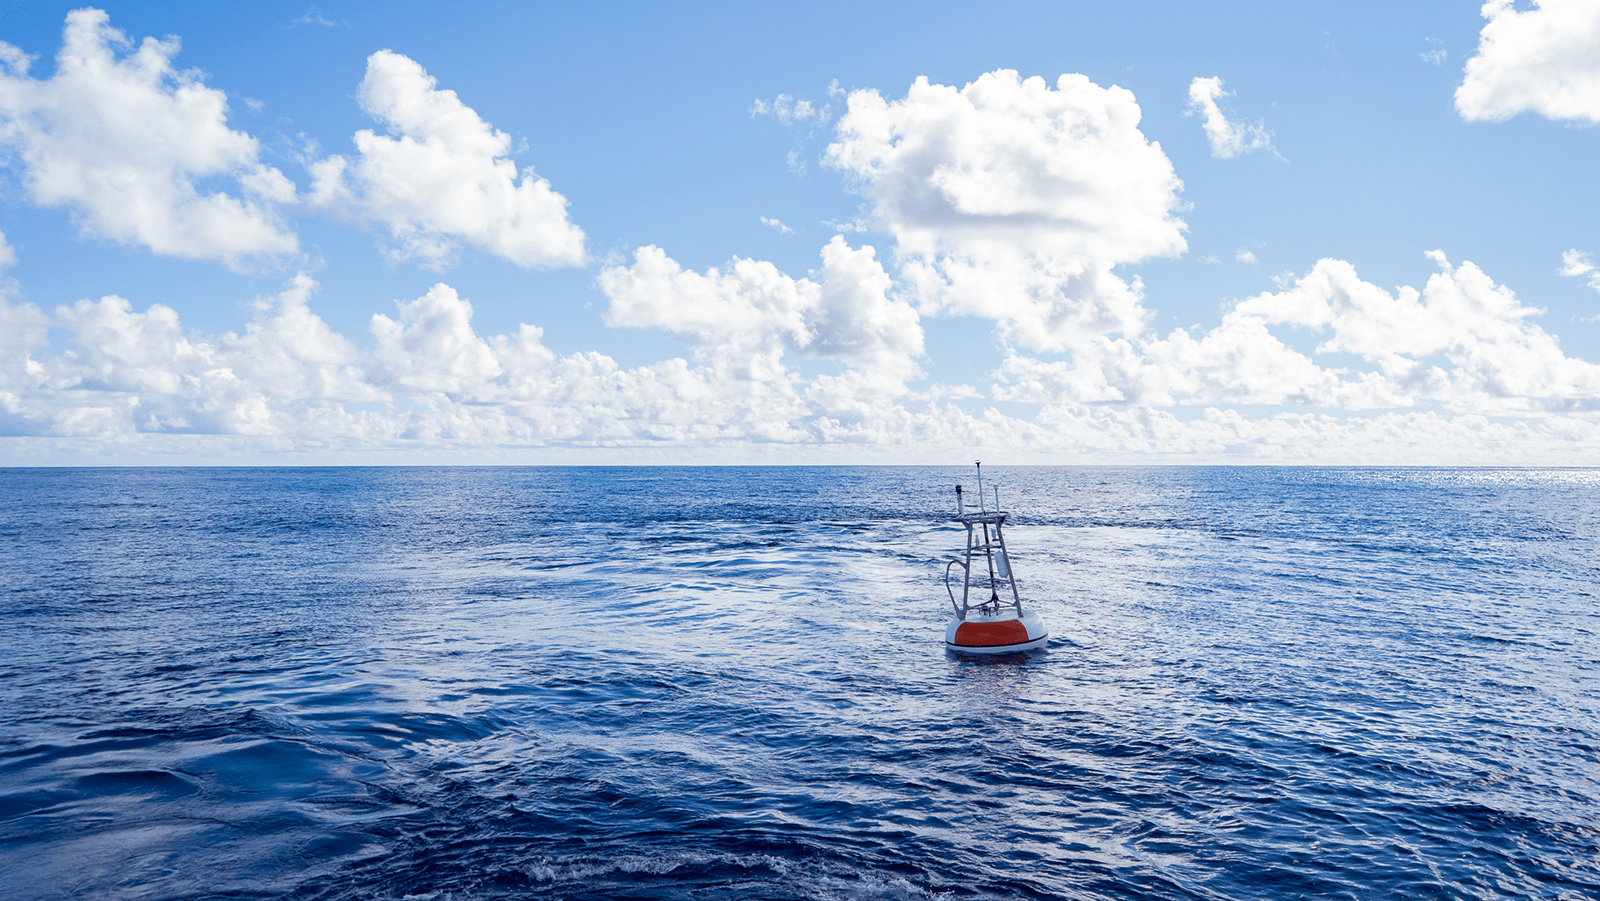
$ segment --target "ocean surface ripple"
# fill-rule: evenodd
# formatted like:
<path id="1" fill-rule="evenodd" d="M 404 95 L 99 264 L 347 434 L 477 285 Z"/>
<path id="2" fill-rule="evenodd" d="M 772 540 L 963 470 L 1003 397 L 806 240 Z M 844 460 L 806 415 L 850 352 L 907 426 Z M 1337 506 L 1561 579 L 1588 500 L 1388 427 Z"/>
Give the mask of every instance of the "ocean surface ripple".
<path id="1" fill-rule="evenodd" d="M 980 899 L 1449 899 L 1600 898 L 1600 470 L 1169 468 L 995 468 L 1022 591 L 1052 629 L 1048 650 L 986 662 L 945 653 L 943 565 L 965 540 L 950 508 L 965 468 L 826 468 L 0 469 L 0 875 L 9 899 Z"/>

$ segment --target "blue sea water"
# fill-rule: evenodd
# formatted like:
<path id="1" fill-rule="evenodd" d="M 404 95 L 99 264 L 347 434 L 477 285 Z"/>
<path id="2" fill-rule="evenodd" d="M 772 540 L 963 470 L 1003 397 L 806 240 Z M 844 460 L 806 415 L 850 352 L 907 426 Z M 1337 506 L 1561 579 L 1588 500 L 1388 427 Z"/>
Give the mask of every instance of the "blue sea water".
<path id="1" fill-rule="evenodd" d="M 993 661 L 946 653 L 943 563 L 963 545 L 951 490 L 969 468 L 0 469 L 0 892 L 10 899 L 993 899 L 1600 898 L 1600 470 L 995 468 L 1021 591 L 1052 628 L 1048 650 Z"/>

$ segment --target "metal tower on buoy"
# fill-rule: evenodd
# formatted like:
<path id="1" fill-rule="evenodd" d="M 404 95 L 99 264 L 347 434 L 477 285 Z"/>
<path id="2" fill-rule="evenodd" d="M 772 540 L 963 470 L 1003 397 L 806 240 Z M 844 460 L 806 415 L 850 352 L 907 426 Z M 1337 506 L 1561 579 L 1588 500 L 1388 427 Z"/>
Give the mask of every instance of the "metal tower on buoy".
<path id="1" fill-rule="evenodd" d="M 946 647 L 954 652 L 969 654 L 994 654 L 1027 651 L 1045 646 L 1049 633 L 1037 613 L 1024 610 L 1002 532 L 1008 514 L 1001 509 L 998 486 L 994 486 L 994 509 L 988 508 L 979 461 L 977 462 L 978 496 L 976 508 L 970 510 L 961 485 L 956 485 L 958 520 L 966 527 L 967 537 L 964 559 L 948 561 L 944 579 L 955 613 L 945 632 Z M 958 566 L 963 570 L 962 593 L 958 600 L 953 589 L 952 570 Z"/>

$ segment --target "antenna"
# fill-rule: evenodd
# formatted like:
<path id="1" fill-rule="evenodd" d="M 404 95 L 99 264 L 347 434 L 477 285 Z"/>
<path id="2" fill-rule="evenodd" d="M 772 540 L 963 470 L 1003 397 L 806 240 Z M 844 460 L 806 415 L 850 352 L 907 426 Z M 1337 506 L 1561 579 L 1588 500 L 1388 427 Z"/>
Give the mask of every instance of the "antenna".
<path id="1" fill-rule="evenodd" d="M 986 513 L 986 506 L 984 494 L 982 488 L 981 460 L 975 462 L 977 469 L 978 491 L 980 502 L 980 511 Z"/>

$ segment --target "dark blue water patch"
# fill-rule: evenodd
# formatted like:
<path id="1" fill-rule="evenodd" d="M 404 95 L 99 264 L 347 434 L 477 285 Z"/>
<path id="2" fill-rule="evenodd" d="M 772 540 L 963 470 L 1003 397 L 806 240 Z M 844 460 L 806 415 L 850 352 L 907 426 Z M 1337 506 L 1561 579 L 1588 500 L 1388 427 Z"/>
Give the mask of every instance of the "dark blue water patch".
<path id="1" fill-rule="evenodd" d="M 1599 614 L 1594 606 L 1600 475 L 1593 470 L 995 469 L 1024 595 L 1052 628 L 1048 651 L 981 661 L 943 651 L 947 602 L 939 573 L 965 536 L 948 521 L 960 468 L 2 470 L 0 491 L 0 870 L 16 898 L 1578 898 L 1600 894 Z"/>

